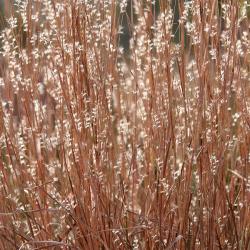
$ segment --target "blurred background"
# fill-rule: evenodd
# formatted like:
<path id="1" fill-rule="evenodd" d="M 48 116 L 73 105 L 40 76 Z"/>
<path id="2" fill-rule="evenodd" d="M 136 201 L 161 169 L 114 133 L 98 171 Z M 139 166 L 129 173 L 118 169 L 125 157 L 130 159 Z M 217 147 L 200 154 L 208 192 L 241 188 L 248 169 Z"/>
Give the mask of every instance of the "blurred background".
<path id="1" fill-rule="evenodd" d="M 123 48 L 127 51 L 129 50 L 129 40 L 131 36 L 129 32 L 129 23 L 128 19 L 131 19 L 132 15 L 131 12 L 131 8 L 132 10 L 134 9 L 130 7 L 133 5 L 133 0 L 128 0 L 128 2 L 126 12 L 126 13 L 121 14 L 124 16 L 120 19 L 122 20 L 121 24 L 123 27 L 123 34 L 120 35 L 120 43 Z M 0 0 L 0 30 L 4 29 L 5 23 L 4 17 L 8 17 L 12 13 L 14 0 Z M 174 40 L 175 42 L 179 42 L 178 21 L 179 17 L 179 13 L 178 0 L 172 0 L 170 1 L 165 1 L 167 2 L 171 2 L 171 6 L 173 10 L 174 14 L 173 27 Z M 155 0 L 154 2 L 153 0 L 151 6 L 147 6 L 152 8 L 154 13 L 155 13 L 155 18 L 158 16 L 160 8 L 160 2 L 162 2 L 162 0 Z M 133 12 L 134 18 L 135 21 L 136 19 L 135 14 Z M 185 0 L 185 2 L 186 2 L 191 0 Z M 145 6 L 146 7 L 146 3 Z"/>

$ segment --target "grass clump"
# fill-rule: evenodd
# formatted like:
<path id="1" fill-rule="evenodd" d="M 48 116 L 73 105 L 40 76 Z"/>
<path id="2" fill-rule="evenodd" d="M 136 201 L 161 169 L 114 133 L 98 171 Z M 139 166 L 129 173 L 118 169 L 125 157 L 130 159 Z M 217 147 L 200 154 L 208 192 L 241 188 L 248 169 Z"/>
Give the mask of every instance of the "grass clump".
<path id="1" fill-rule="evenodd" d="M 1 51 L 0 86 L 1 101 L 0 108 L 0 179 L 0 249 L 213 249 L 248 249 L 250 244 L 250 186 L 249 171 L 250 81 L 249 4 L 246 0 L 240 4 L 236 1 L 176 1 L 175 9 L 168 1 L 102 1 L 82 0 L 66 1 L 60 0 L 15 1 L 14 11 L 6 21 L 7 25 L 1 32 L 2 47 Z M 129 37 L 124 50 L 121 40 L 125 37 Z M 176 25 L 176 8 L 179 13 Z"/>

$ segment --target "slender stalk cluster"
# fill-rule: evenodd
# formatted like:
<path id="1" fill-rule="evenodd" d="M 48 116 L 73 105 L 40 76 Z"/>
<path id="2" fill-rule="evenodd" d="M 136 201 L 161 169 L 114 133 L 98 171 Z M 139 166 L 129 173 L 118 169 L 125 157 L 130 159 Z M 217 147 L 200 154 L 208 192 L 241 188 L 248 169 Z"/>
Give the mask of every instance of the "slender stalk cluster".
<path id="1" fill-rule="evenodd" d="M 6 19 L 6 26 L 1 32 L 0 81 L 0 249 L 221 249 L 248 249 L 250 245 L 250 87 L 250 26 L 250 1 L 198 0 L 183 1 L 85 0 L 21 0 L 16 0 L 10 17 Z"/>

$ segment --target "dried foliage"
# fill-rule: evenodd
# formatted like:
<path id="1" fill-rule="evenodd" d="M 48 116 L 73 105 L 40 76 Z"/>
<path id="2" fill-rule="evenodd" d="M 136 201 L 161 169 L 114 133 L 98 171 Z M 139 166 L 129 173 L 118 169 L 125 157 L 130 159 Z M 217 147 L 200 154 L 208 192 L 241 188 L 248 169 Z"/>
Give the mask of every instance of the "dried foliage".
<path id="1" fill-rule="evenodd" d="M 250 245 L 250 87 L 250 64 L 249 1 L 226 1 L 208 0 L 176 1 L 179 9 L 179 43 L 174 42 L 173 26 L 174 14 L 173 7 L 168 1 L 84 0 L 15 0 L 15 11 L 7 21 L 7 27 L 1 32 L 0 109 L 0 249 L 208 249 L 249 249 Z M 124 50 L 119 43 L 125 28 L 124 23 L 129 34 L 129 51 Z"/>

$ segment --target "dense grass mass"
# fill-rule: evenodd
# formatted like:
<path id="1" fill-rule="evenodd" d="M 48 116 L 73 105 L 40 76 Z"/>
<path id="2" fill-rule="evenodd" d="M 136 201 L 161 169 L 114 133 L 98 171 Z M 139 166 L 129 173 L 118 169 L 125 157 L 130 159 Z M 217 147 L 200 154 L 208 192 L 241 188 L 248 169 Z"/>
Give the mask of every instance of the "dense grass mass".
<path id="1" fill-rule="evenodd" d="M 1 31 L 0 99 L 0 249 L 6 250 L 17 249 L 185 249 L 224 249 L 246 250 L 250 248 L 250 35 L 249 1 L 203 0 L 182 1 L 150 0 L 127 1 L 123 0 L 17 0 L 6 18 L 6 27 Z M 124 49 L 124 38 L 128 39 Z"/>

